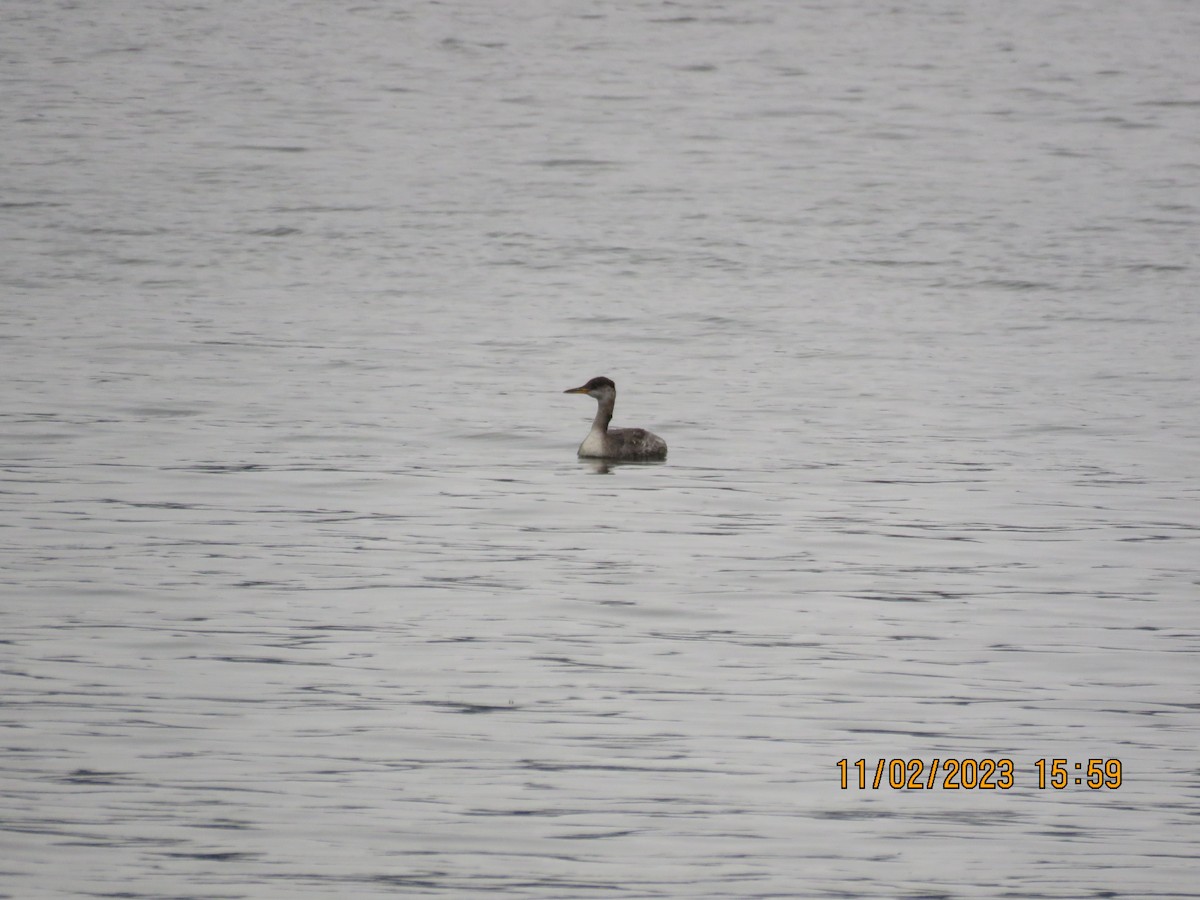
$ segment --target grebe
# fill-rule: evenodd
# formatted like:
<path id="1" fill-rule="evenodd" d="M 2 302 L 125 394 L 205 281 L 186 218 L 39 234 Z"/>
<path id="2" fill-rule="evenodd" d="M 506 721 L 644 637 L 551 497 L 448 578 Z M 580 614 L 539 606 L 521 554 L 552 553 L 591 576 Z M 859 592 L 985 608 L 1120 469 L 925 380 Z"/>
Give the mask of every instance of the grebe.
<path id="1" fill-rule="evenodd" d="M 616 387 L 613 381 L 606 377 L 595 377 L 582 386 L 564 391 L 564 393 L 586 394 L 598 400 L 598 410 L 589 433 L 579 448 L 578 455 L 582 457 L 635 461 L 664 460 L 667 455 L 667 446 L 664 440 L 656 435 L 640 428 L 608 429 L 615 408 Z"/>

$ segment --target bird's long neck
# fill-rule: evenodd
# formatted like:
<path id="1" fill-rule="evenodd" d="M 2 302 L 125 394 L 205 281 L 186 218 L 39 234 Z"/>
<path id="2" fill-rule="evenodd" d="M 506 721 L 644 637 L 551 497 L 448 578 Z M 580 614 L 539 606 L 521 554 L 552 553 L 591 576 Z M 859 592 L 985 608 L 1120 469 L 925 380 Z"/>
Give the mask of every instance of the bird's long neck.
<path id="1" fill-rule="evenodd" d="M 598 409 L 592 425 L 592 430 L 606 433 L 610 422 L 613 416 L 615 405 L 615 393 L 609 393 L 598 399 Z"/>

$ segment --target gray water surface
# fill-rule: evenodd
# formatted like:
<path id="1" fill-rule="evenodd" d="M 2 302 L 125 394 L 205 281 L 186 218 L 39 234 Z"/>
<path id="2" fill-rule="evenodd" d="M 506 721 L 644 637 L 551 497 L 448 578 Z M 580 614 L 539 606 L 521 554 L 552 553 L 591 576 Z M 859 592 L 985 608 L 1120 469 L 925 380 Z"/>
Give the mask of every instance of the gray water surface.
<path id="1" fill-rule="evenodd" d="M 1200 566 L 1197 241 L 1200 194 L 1200 6 L 1184 0 L 908 4 L 603 0 L 336 5 L 298 0 L 73 4 L 11 0 L 0 35 L 0 555 L 0 895 L 7 897 L 1198 898 Z M 838 760 L 1013 760 L 1013 786 L 989 790 L 840 788 Z M 621 387 L 615 424 L 650 427 L 671 445 L 664 465 L 602 466 L 575 458 L 595 404 L 560 391 L 603 373 Z M 1121 760 L 1120 788 L 1038 788 L 1036 760 Z"/>

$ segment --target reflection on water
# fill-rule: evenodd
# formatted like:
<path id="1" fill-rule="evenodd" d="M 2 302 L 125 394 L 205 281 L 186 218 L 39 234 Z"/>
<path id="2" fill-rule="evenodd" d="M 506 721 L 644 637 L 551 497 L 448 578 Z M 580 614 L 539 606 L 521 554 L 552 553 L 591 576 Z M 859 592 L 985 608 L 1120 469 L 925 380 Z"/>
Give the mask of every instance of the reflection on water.
<path id="1" fill-rule="evenodd" d="M 891 10 L 762 2 L 671 10 L 615 4 L 573 9 L 322 7 L 258 0 L 231 8 L 99 7 L 84 19 L 22 1 L 0 39 L 7 60 L 2 343 L 0 776 L 6 896 L 1012 897 L 1194 897 L 1196 502 L 1195 118 L 1197 13 L 1184 4 L 1104 5 L 1081 17 L 1019 1 L 1000 14 L 939 2 Z M 558 393 L 578 372 L 604 371 L 637 393 L 635 414 L 671 443 L 665 464 L 577 459 L 582 418 Z M 889 788 L 891 761 L 1012 760 L 1013 786 L 1000 789 Z M 1120 789 L 1088 790 L 1089 760 L 1121 761 Z M 841 759 L 881 776 L 880 788 L 839 787 Z M 1037 761 L 1065 760 L 1067 787 L 1039 788 Z"/>
<path id="2" fill-rule="evenodd" d="M 650 467 L 667 465 L 665 460 L 615 460 L 580 457 L 579 462 L 583 468 L 595 474 L 608 475 L 623 467 Z"/>

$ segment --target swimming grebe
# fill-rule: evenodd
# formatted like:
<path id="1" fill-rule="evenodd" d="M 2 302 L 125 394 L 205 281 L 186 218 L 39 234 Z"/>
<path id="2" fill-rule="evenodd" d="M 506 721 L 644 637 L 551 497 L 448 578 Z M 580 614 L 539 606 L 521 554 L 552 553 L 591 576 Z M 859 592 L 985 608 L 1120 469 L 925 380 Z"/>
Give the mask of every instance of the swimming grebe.
<path id="1" fill-rule="evenodd" d="M 667 457 L 667 446 L 664 440 L 656 435 L 640 428 L 608 429 L 615 408 L 616 386 L 608 377 L 595 377 L 582 386 L 563 392 L 568 393 L 586 394 L 598 400 L 598 410 L 589 433 L 579 448 L 578 455 L 582 457 L 637 461 L 661 460 Z"/>

